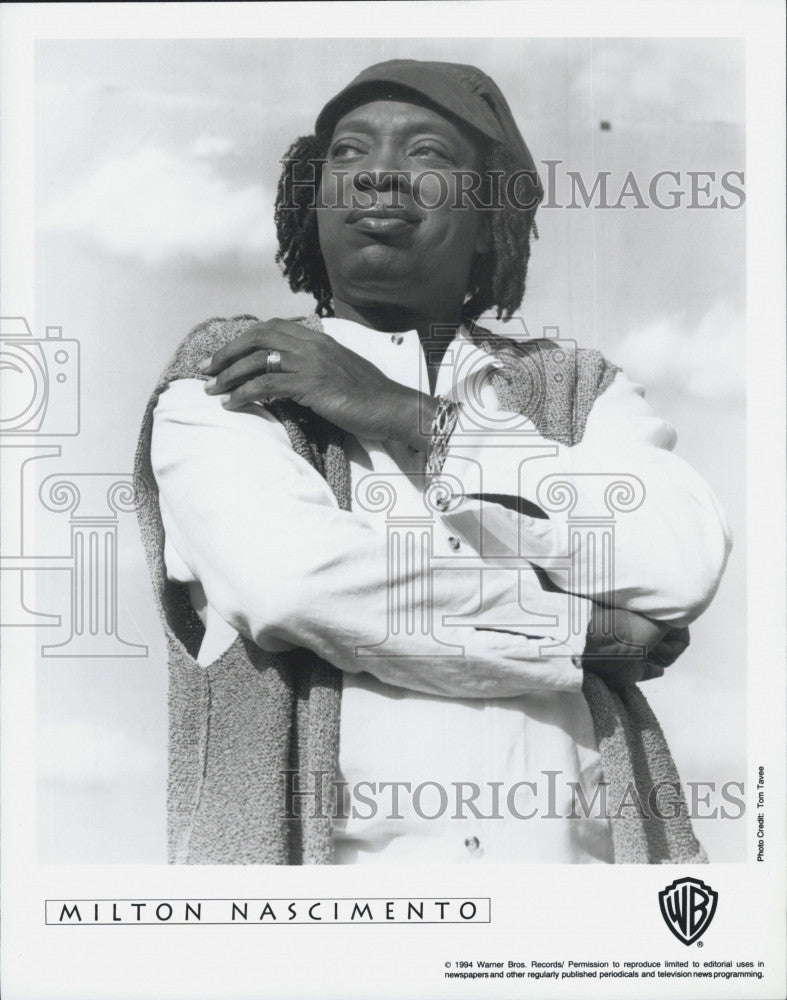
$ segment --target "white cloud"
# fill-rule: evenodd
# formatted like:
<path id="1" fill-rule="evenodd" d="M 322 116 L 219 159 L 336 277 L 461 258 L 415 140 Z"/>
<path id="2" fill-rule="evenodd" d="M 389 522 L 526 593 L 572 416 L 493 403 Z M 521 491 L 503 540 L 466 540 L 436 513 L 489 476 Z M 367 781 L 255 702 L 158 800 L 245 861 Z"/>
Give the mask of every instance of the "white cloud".
<path id="1" fill-rule="evenodd" d="M 571 74 L 575 105 L 583 110 L 593 106 L 595 117 L 608 115 L 621 122 L 649 122 L 655 118 L 664 121 L 744 122 L 744 50 L 738 39 L 659 39 L 608 38 L 592 41 L 591 58 Z"/>
<path id="2" fill-rule="evenodd" d="M 116 96 L 132 104 L 147 106 L 159 110 L 180 112 L 187 111 L 203 112 L 207 109 L 220 107 L 222 103 L 221 95 L 207 91 L 139 88 L 141 87 L 104 86 L 99 89 L 104 96 Z"/>
<path id="3" fill-rule="evenodd" d="M 653 386 L 660 384 L 702 400 L 733 401 L 745 397 L 745 318 L 740 310 L 726 303 L 718 303 L 694 325 L 687 322 L 685 315 L 665 317 L 628 334 L 615 353 L 615 359 L 631 377 Z"/>
<path id="4" fill-rule="evenodd" d="M 88 721 L 73 721 L 53 725 L 42 730 L 39 738 L 38 767 L 41 780 L 61 785 L 76 786 L 91 786 L 111 784 L 121 779 L 145 778 L 158 767 L 158 747 L 147 745 L 142 738 L 136 739 L 127 732 Z"/>
<path id="5" fill-rule="evenodd" d="M 234 187 L 216 172 L 206 158 L 194 159 L 158 148 L 145 148 L 128 157 L 104 163 L 82 187 L 54 206 L 45 217 L 45 227 L 89 236 L 104 249 L 119 256 L 132 258 L 154 265 L 185 259 L 207 262 L 226 257 L 252 258 L 257 263 L 262 252 L 273 247 L 272 196 L 260 183 Z M 218 152 L 215 141 L 209 151 L 203 141 L 197 151 L 201 157 Z"/>
<path id="6" fill-rule="evenodd" d="M 208 158 L 226 155 L 232 148 L 233 142 L 228 136 L 206 135 L 200 135 L 194 141 L 191 147 L 191 151 L 195 157 L 202 158 Z"/>

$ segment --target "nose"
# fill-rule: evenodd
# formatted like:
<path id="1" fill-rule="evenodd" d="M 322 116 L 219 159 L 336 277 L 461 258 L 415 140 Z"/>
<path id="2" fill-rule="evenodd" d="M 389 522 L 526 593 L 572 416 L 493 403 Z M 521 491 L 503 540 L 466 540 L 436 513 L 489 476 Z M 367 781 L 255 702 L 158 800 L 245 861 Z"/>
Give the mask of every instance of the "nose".
<path id="1" fill-rule="evenodd" d="M 405 169 L 393 150 L 383 146 L 376 150 L 374 155 L 367 158 L 365 164 L 353 177 L 353 184 L 357 190 L 382 192 L 401 191 L 409 192 L 412 188 L 412 176 L 409 170 Z"/>
<path id="2" fill-rule="evenodd" d="M 372 170 L 363 169 L 353 176 L 353 184 L 358 191 L 372 191 L 379 192 L 402 191 L 409 192 L 412 187 L 412 177 L 410 171 L 388 168 L 390 169 Z"/>

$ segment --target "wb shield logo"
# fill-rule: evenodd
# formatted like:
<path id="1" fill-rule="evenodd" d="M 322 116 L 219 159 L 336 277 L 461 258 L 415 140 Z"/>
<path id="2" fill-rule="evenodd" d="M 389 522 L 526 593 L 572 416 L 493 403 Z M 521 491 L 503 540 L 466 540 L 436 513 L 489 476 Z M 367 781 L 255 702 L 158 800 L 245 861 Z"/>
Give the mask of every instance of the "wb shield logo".
<path id="1" fill-rule="evenodd" d="M 697 941 L 709 926 L 715 913 L 718 899 L 718 893 L 698 879 L 687 877 L 675 881 L 659 893 L 659 902 L 662 915 L 671 932 L 683 943 L 689 945 Z"/>

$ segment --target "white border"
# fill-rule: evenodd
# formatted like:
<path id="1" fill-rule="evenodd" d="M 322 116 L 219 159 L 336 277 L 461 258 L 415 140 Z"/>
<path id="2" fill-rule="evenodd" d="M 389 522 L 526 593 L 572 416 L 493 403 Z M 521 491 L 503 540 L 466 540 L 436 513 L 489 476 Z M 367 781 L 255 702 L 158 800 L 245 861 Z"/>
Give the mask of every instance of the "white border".
<path id="1" fill-rule="evenodd" d="M 34 760 L 32 640 L 16 629 L 5 645 L 2 696 L 3 995 L 9 1000 L 25 997 L 200 997 L 512 996 L 510 982 L 480 985 L 445 981 L 440 970 L 446 960 L 487 957 L 686 958 L 669 945 L 653 909 L 653 893 L 684 870 L 517 867 L 515 881 L 506 866 L 458 869 L 448 866 L 403 869 L 71 868 L 36 865 L 32 769 L 22 763 Z M 0 261 L 3 300 L 33 316 L 33 46 L 37 38 L 306 36 L 493 37 L 503 34 L 536 37 L 605 36 L 745 37 L 747 44 L 748 379 L 749 627 L 749 786 L 761 760 L 767 763 L 770 794 L 767 864 L 709 866 L 696 873 L 720 891 L 721 907 L 704 958 L 766 958 L 773 976 L 766 984 L 658 980 L 653 986 L 608 980 L 595 991 L 601 996 L 783 996 L 784 868 L 784 640 L 784 381 L 783 165 L 784 161 L 783 7 L 776 2 L 681 2 L 574 3 L 290 4 L 4 4 L 2 20 L 0 175 L 3 227 Z M 262 928 L 96 928 L 80 930 L 44 927 L 43 900 L 47 897 L 346 896 L 352 895 L 493 896 L 493 923 L 487 928 L 287 928 L 274 937 Z M 591 987 L 582 981 L 557 991 L 530 982 L 515 995 L 589 996 Z"/>

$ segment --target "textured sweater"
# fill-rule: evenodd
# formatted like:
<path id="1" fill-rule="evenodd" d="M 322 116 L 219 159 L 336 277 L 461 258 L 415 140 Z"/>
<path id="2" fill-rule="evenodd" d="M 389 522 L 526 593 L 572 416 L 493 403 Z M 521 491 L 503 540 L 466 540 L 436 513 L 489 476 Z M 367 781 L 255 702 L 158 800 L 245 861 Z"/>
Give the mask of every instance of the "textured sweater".
<path id="1" fill-rule="evenodd" d="M 332 857 L 330 802 L 320 811 L 305 807 L 300 818 L 288 818 L 287 786 L 313 790 L 317 774 L 327 790 L 337 774 L 342 673 L 309 651 L 267 652 L 242 635 L 207 668 L 195 662 L 205 628 L 192 608 L 186 587 L 167 579 L 164 561 L 164 533 L 150 457 L 153 412 L 161 392 L 175 379 L 204 378 L 198 363 L 257 321 L 252 316 L 203 322 L 187 336 L 159 380 L 145 412 L 135 464 L 139 520 L 169 655 L 168 857 L 172 863 L 271 863 L 278 864 L 331 863 Z M 616 863 L 695 862 L 706 860 L 687 817 L 677 772 L 660 727 L 636 685 L 618 695 L 593 674 L 586 673 L 582 688 L 593 719 L 610 803 L 630 802 L 611 822 Z M 482 348 L 505 363 L 491 375 L 502 407 L 526 415 L 543 436 L 570 447 L 580 441 L 595 398 L 607 388 L 617 372 L 596 350 L 571 350 L 548 341 L 512 342 L 477 328 L 473 336 Z M 286 400 L 269 405 L 284 427 L 294 450 L 325 478 L 342 510 L 351 509 L 350 467 L 343 448 L 343 432 L 309 411 Z M 644 804 L 655 787 L 670 787 L 669 819 L 643 819 L 631 802 L 632 793 Z M 310 316 L 300 322 L 319 330 L 319 319 Z"/>

